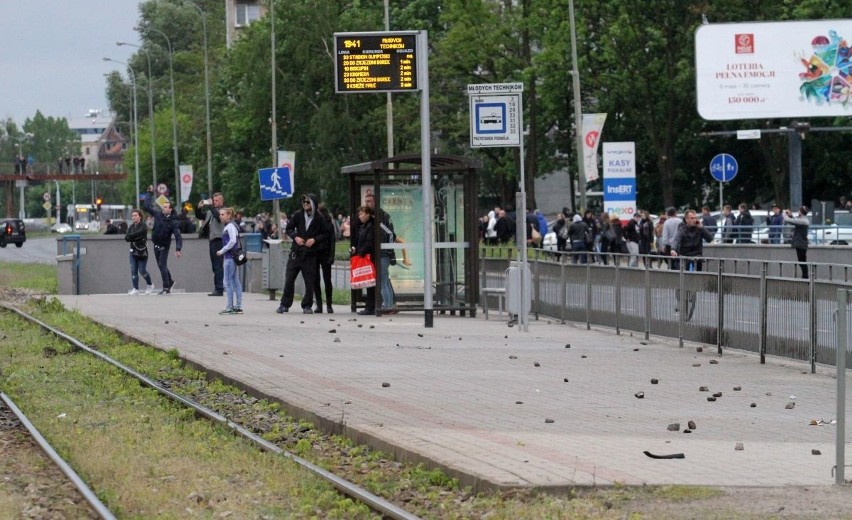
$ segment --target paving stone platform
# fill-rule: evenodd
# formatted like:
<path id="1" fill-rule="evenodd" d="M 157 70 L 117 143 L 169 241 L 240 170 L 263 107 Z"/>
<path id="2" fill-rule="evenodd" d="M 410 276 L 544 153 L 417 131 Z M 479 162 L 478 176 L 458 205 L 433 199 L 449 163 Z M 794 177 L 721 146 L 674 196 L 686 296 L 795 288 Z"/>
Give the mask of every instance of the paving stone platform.
<path id="1" fill-rule="evenodd" d="M 429 461 L 477 488 L 501 486 L 554 488 L 615 484 L 678 484 L 744 486 L 831 485 L 835 453 L 835 426 L 809 426 L 810 420 L 835 419 L 834 367 L 822 367 L 812 375 L 807 364 L 785 359 L 771 359 L 765 366 L 752 354 L 727 350 L 721 358 L 711 346 L 698 353 L 694 344 L 679 349 L 675 341 L 610 330 L 533 319 L 526 333 L 494 319 L 436 315 L 433 328 L 425 328 L 422 313 L 375 317 L 359 317 L 340 305 L 334 314 L 302 315 L 296 303 L 289 314 L 275 315 L 276 302 L 261 294 L 244 295 L 244 315 L 218 316 L 224 298 L 180 293 L 164 296 L 91 295 L 59 297 L 66 306 L 130 336 L 163 349 L 177 349 L 184 358 L 282 402 L 290 412 L 392 452 L 402 459 Z M 653 460 L 642 452 L 658 454 L 684 453 L 685 459 Z M 683 433 L 690 419 L 697 424 L 692 433 Z M 723 392 L 714 403 L 706 400 L 713 392 Z M 669 424 L 678 422 L 681 431 L 668 431 Z M 852 409 L 852 399 L 847 399 L 847 417 Z"/>

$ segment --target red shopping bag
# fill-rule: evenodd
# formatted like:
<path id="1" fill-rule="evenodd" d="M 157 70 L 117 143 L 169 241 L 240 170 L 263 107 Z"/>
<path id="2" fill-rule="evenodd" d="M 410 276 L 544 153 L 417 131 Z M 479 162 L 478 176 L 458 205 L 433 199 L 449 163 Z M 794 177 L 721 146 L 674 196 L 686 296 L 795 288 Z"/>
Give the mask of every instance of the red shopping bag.
<path id="1" fill-rule="evenodd" d="M 350 260 L 350 284 L 352 289 L 360 289 L 376 286 L 376 271 L 369 254 L 363 257 L 359 256 L 353 256 Z"/>

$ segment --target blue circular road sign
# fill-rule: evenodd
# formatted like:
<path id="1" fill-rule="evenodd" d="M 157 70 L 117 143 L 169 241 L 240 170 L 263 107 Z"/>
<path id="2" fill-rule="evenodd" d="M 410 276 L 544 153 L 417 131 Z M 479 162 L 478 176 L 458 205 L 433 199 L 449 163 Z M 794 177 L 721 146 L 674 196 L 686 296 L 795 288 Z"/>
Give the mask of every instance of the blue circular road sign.
<path id="1" fill-rule="evenodd" d="M 734 179 L 738 171 L 738 164 L 736 160 L 732 155 L 726 153 L 717 154 L 710 162 L 710 172 L 713 178 L 720 182 L 728 182 Z"/>

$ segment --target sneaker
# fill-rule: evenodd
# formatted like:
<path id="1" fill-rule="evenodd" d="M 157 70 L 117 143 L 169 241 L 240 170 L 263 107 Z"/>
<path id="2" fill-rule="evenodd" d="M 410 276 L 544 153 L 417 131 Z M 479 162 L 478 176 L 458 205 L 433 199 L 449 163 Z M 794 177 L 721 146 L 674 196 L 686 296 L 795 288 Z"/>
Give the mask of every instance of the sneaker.
<path id="1" fill-rule="evenodd" d="M 225 309 L 221 311 L 220 310 L 219 315 L 231 315 L 236 314 L 236 313 L 234 309 Z"/>
<path id="2" fill-rule="evenodd" d="M 334 313 L 333 307 L 330 303 L 328 306 L 327 304 L 327 313 L 332 314 L 330 313 Z"/>
<path id="3" fill-rule="evenodd" d="M 306 314 L 312 314 L 315 312 L 309 307 L 307 308 L 303 308 L 303 313 Z"/>
<path id="4" fill-rule="evenodd" d="M 148 285 L 145 292 L 146 295 L 149 295 L 153 293 L 155 289 L 155 287 L 152 283 L 151 285 Z"/>
<path id="5" fill-rule="evenodd" d="M 138 295 L 139 293 L 138 289 L 137 289 L 134 288 L 127 292 L 128 295 Z"/>
<path id="6" fill-rule="evenodd" d="M 289 310 L 289 308 L 282 305 L 281 305 L 276 309 L 276 313 L 280 314 L 284 313 L 287 313 Z"/>
<path id="7" fill-rule="evenodd" d="M 168 291 L 170 294 L 170 292 L 174 287 L 176 283 L 176 280 L 172 279 L 168 287 Z"/>
<path id="8" fill-rule="evenodd" d="M 244 314 L 244 311 L 240 308 L 233 308 L 234 314 Z"/>
<path id="9" fill-rule="evenodd" d="M 358 315 L 375 315 L 375 311 L 373 310 L 364 309 L 362 310 L 357 312 Z"/>
<path id="10" fill-rule="evenodd" d="M 321 306 L 317 306 L 313 311 L 313 313 L 318 314 L 322 314 L 323 312 L 323 310 Z"/>
<path id="11" fill-rule="evenodd" d="M 215 290 L 208 294 L 208 296 L 223 296 L 223 291 L 219 291 Z"/>
<path id="12" fill-rule="evenodd" d="M 163 288 L 159 293 L 159 295 L 166 295 L 170 294 L 170 290 L 167 288 Z"/>

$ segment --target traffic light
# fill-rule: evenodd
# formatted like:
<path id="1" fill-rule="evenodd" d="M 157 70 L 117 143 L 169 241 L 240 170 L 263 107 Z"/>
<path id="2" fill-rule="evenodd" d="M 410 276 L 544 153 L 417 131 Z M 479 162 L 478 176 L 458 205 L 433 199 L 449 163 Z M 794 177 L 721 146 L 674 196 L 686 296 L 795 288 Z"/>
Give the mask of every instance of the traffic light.
<path id="1" fill-rule="evenodd" d="M 103 202 L 101 197 L 97 197 L 96 199 L 96 203 L 97 211 L 100 212 L 102 203 Z"/>

